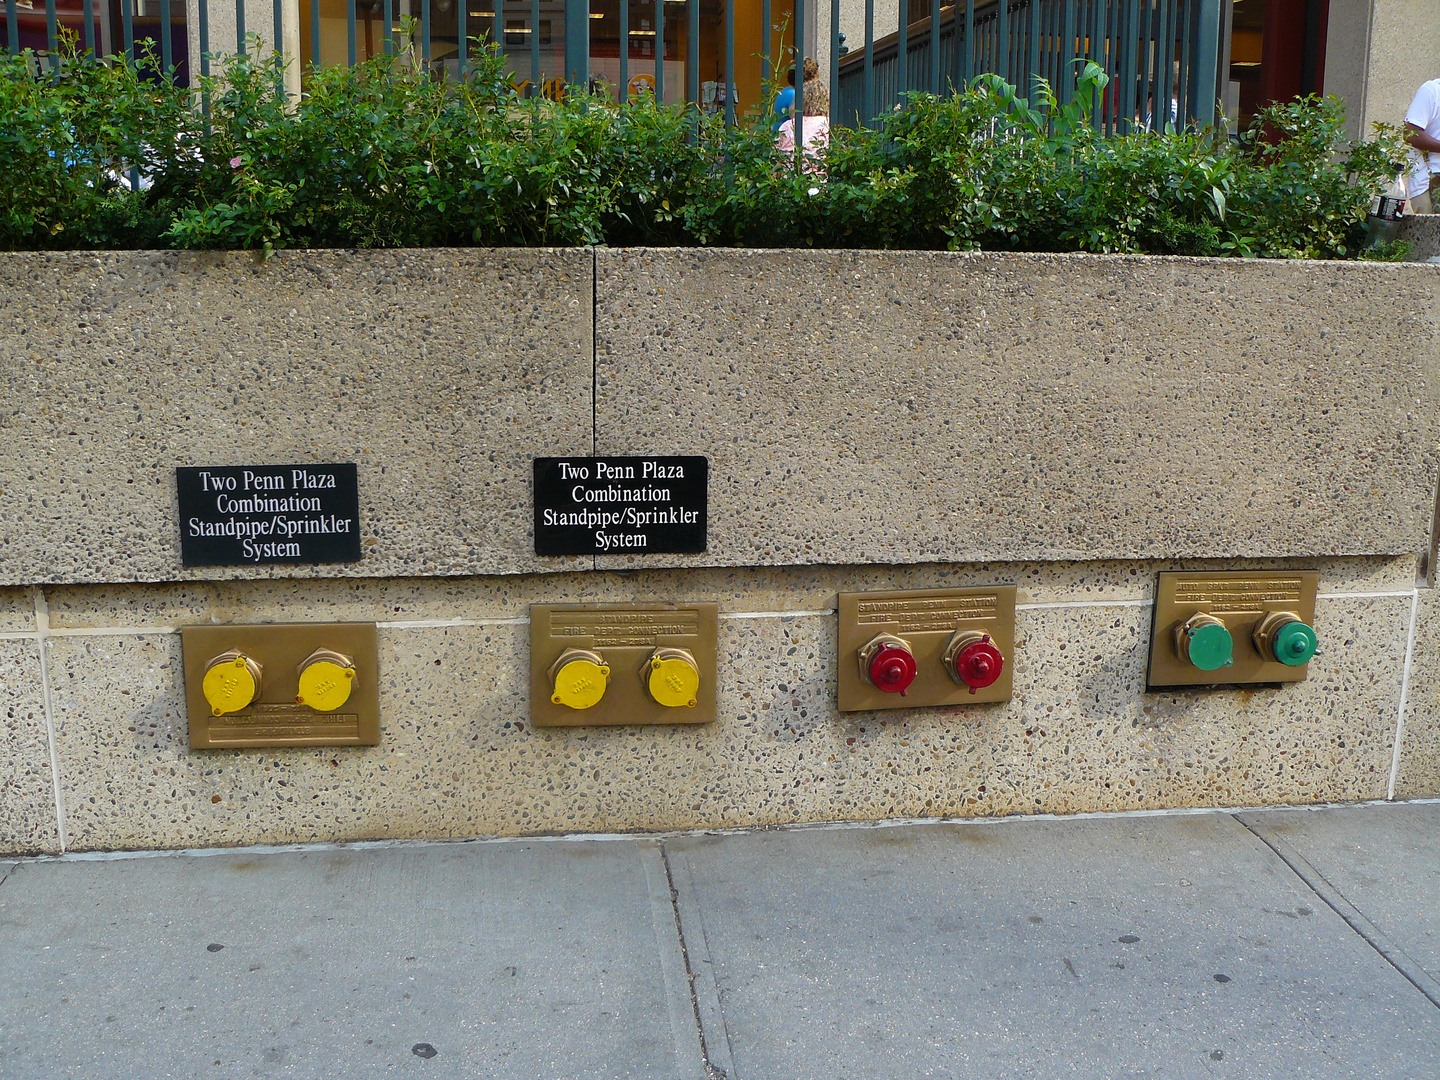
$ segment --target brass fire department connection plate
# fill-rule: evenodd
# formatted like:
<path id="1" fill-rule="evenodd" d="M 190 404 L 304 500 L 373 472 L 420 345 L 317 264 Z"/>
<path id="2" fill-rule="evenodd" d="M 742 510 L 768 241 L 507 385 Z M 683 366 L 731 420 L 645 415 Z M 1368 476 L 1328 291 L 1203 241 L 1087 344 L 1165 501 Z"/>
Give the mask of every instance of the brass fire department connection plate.
<path id="1" fill-rule="evenodd" d="M 1320 572 L 1313 570 L 1279 571 L 1160 571 L 1157 587 L 1147 679 L 1148 689 L 1245 684 L 1266 684 L 1303 681 L 1307 675 L 1307 665 L 1292 666 L 1261 657 L 1252 638 L 1257 624 L 1270 612 L 1290 612 L 1313 628 Z M 1207 672 L 1185 661 L 1177 652 L 1176 629 L 1198 612 L 1221 619 L 1232 638 L 1233 659 L 1231 665 Z"/>
<path id="2" fill-rule="evenodd" d="M 303 624 L 182 626 L 181 630 L 190 749 L 340 745 L 378 745 L 380 737 L 376 627 L 374 623 L 313 623 Z M 234 649 L 254 662 L 261 671 L 259 697 L 246 707 L 217 717 L 202 688 L 209 661 Z M 332 711 L 321 711 L 296 701 L 300 694 L 299 666 L 319 650 L 326 650 L 322 658 L 348 658 L 354 666 L 348 698 Z"/>
<path id="3" fill-rule="evenodd" d="M 1010 700 L 1013 686 L 1016 586 L 1006 586 L 839 594 L 838 708 L 845 712 L 991 703 Z M 974 629 L 988 635 L 1005 660 L 998 680 L 974 692 L 953 680 L 945 665 L 945 650 L 957 631 Z M 861 650 L 879 634 L 890 634 L 907 642 L 916 664 L 916 676 L 903 696 L 879 690 L 862 678 L 859 659 Z"/>
<path id="4" fill-rule="evenodd" d="M 531 722 L 537 726 L 701 724 L 716 720 L 718 604 L 667 605 L 659 603 L 623 605 L 531 605 Z M 674 705 L 662 704 L 650 690 L 652 675 L 660 697 L 680 702 Z"/>

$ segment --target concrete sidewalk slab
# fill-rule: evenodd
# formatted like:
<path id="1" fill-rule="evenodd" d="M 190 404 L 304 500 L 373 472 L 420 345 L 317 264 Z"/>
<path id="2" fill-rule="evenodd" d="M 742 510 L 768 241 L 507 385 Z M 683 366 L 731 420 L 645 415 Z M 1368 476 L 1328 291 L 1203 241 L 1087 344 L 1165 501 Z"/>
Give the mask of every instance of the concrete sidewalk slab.
<path id="1" fill-rule="evenodd" d="M 1434 1076 L 1440 1013 L 1235 819 L 1210 815 L 796 831 L 674 840 L 667 847 L 711 1062 L 728 1056 L 730 1080 L 910 1080 L 921 1077 L 1367 1077 Z"/>
<path id="2" fill-rule="evenodd" d="M 1243 821 L 1265 837 L 1282 839 L 1385 936 L 1418 963 L 1432 980 L 1440 980 L 1440 805 L 1432 802 L 1385 806 L 1300 809 L 1240 815 Z"/>
<path id="3" fill-rule="evenodd" d="M 702 1080 L 704 1072 L 665 869 L 656 841 L 483 844 L 8 864 L 0 873 L 0 1075 L 7 1080 L 282 1077 L 568 1078 L 577 1076 Z"/>

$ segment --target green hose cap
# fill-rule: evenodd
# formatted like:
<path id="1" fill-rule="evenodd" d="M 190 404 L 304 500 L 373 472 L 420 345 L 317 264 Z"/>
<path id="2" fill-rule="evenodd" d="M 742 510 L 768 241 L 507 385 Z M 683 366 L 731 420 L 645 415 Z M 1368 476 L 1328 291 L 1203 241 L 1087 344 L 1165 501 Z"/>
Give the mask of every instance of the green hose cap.
<path id="1" fill-rule="evenodd" d="M 1187 650 L 1189 662 L 1200 670 L 1213 671 L 1233 664 L 1233 640 L 1229 630 L 1222 625 L 1209 624 L 1191 628 L 1186 631 L 1188 638 Z"/>
<path id="2" fill-rule="evenodd" d="M 1272 648 L 1276 660 L 1289 666 L 1303 666 L 1315 655 L 1318 645 L 1317 636 L 1313 628 L 1303 622 L 1296 621 L 1287 623 L 1275 632 Z"/>

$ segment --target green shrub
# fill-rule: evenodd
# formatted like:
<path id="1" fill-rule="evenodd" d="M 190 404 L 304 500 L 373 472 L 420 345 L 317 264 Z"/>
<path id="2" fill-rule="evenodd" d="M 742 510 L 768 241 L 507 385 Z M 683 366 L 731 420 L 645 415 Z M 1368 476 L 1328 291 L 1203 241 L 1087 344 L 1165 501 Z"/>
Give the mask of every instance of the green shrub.
<path id="1" fill-rule="evenodd" d="M 70 50 L 56 72 L 34 71 L 33 57 L 0 58 L 0 172 L 12 180 L 0 192 L 0 248 L 175 246 L 205 248 L 682 244 L 1118 252 L 1344 258 L 1357 255 L 1370 196 L 1402 168 L 1404 148 L 1393 130 L 1353 145 L 1345 138 L 1341 103 L 1312 97 L 1267 108 L 1240 140 L 1193 130 L 1105 135 L 1094 130 L 1089 109 L 1107 80 L 1100 68 L 1080 60 L 1074 98 L 1063 104 L 1042 81 L 1029 100 L 996 76 L 982 76 L 963 94 L 942 99 L 920 93 L 864 130 L 835 129 L 821 165 L 803 169 L 778 153 L 764 111 L 735 127 L 645 98 L 622 107 L 583 93 L 558 101 L 519 98 L 494 47 L 480 47 L 463 85 L 422 75 L 410 51 L 313 73 L 299 103 L 285 100 L 280 61 L 260 49 L 215 63 L 221 75 L 203 81 L 204 115 L 192 94 L 156 77 L 155 63 L 99 62 Z M 135 169 L 147 179 L 146 190 L 131 192 L 117 180 Z"/>

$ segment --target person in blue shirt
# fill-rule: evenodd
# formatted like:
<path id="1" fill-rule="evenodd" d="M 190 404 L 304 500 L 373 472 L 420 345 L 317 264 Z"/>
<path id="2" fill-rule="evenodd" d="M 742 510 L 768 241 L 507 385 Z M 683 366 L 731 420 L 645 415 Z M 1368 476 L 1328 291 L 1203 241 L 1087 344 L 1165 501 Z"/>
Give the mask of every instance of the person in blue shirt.
<path id="1" fill-rule="evenodd" d="M 786 76 L 787 86 L 781 89 L 777 95 L 774 104 L 775 118 L 771 129 L 778 132 L 784 122 L 792 118 L 795 96 L 795 71 L 792 65 Z M 818 62 L 812 58 L 806 57 L 803 68 L 805 81 L 809 82 L 818 78 Z"/>

